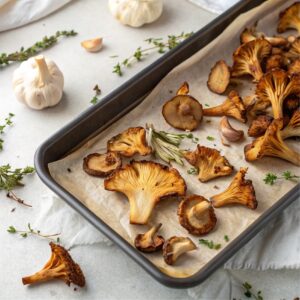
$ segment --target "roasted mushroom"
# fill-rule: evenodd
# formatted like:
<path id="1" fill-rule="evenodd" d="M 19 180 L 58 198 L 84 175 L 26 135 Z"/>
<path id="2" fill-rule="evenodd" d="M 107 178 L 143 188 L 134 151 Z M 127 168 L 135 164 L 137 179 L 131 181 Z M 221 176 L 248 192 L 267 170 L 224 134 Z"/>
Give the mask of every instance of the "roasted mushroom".
<path id="1" fill-rule="evenodd" d="M 233 168 L 225 157 L 221 155 L 219 151 L 215 149 L 203 146 L 197 145 L 196 150 L 192 151 L 186 151 L 184 154 L 185 159 L 192 165 L 198 169 L 198 179 L 202 182 L 206 182 L 210 180 L 218 177 L 230 175 L 233 170 Z"/>
<path id="2" fill-rule="evenodd" d="M 160 200 L 162 197 L 179 195 L 180 196 L 184 195 L 186 191 L 186 185 L 184 180 L 176 169 L 172 168 L 150 161 L 132 161 L 132 162 L 117 170 L 104 180 L 104 186 L 106 190 L 117 191 L 124 194 L 128 198 L 130 207 L 130 224 L 146 224 L 148 221 L 155 206 Z"/>
<path id="3" fill-rule="evenodd" d="M 146 140 L 146 132 L 144 128 L 140 127 L 132 127 L 134 128 L 129 128 L 123 132 L 115 136 L 108 141 L 107 146 L 108 151 L 117 152 L 121 155 L 126 157 L 130 157 L 137 153 L 143 156 L 150 154 L 152 151 L 151 147 L 148 146 Z"/>
<path id="4" fill-rule="evenodd" d="M 191 131 L 196 129 L 199 125 L 202 119 L 203 114 L 202 109 L 202 105 L 194 98 L 188 94 L 189 88 L 188 84 L 185 82 L 177 92 L 177 95 L 170 100 L 165 103 L 162 109 L 163 116 L 167 123 L 173 127 L 178 129 Z"/>
<path id="5" fill-rule="evenodd" d="M 113 172 L 115 170 L 120 167 L 122 163 L 121 158 L 118 153 L 114 152 L 109 152 L 104 154 L 94 153 L 90 154 L 84 158 L 83 163 L 83 169 L 87 174 L 98 177 L 103 177 L 107 176 Z"/>
<path id="6" fill-rule="evenodd" d="M 232 117 L 244 123 L 247 121 L 246 114 L 246 109 L 241 98 L 237 92 L 233 90 L 229 93 L 229 94 L 226 100 L 220 105 L 213 107 L 209 108 L 205 108 L 203 111 L 204 116 L 225 116 Z"/>
<path id="7" fill-rule="evenodd" d="M 190 251 L 197 249 L 197 247 L 190 238 L 186 237 L 181 237 L 173 236 L 166 241 L 163 247 L 163 256 L 165 261 L 168 265 L 172 265 L 177 261 L 178 257 L 187 252 Z"/>
<path id="8" fill-rule="evenodd" d="M 190 234 L 197 235 L 204 235 L 208 233 L 213 230 L 216 224 L 217 220 L 215 215 L 214 210 L 211 204 L 208 200 L 201 196 L 197 195 L 191 195 L 184 198 L 180 203 L 178 209 L 179 222 Z"/>
<path id="9" fill-rule="evenodd" d="M 299 74 L 300 76 L 300 59 L 297 59 L 293 61 L 288 67 L 288 75 L 293 76 L 291 75 Z"/>
<path id="10" fill-rule="evenodd" d="M 300 97 L 294 96 L 296 95 L 292 95 L 288 97 L 284 100 L 283 107 L 283 111 L 285 115 L 292 116 L 294 112 L 300 108 Z"/>
<path id="11" fill-rule="evenodd" d="M 265 66 L 266 72 L 267 72 L 277 68 L 282 68 L 286 65 L 285 61 L 284 56 L 279 54 L 277 54 L 270 56 L 266 61 L 266 68 Z"/>
<path id="12" fill-rule="evenodd" d="M 249 74 L 253 77 L 256 82 L 262 77 L 263 73 L 261 66 L 261 61 L 266 57 L 270 55 L 272 49 L 272 45 L 268 41 L 264 39 L 256 39 L 242 45 L 234 52 L 233 57 L 233 66 L 231 72 L 232 77 L 239 77 L 243 75 Z"/>
<path id="13" fill-rule="evenodd" d="M 283 110 L 282 108 L 284 100 L 290 95 L 300 95 L 300 76 L 293 76 L 290 78 L 287 73 L 283 70 L 279 69 L 275 69 L 263 75 L 263 76 L 258 83 L 256 89 L 256 94 L 260 102 L 270 102 L 272 106 L 273 114 L 275 119 L 283 117 Z"/>
<path id="14" fill-rule="evenodd" d="M 161 250 L 165 241 L 163 237 L 157 234 L 162 225 L 160 222 L 158 225 L 154 226 L 148 231 L 143 234 L 138 234 L 135 239 L 135 247 L 140 251 L 148 253 L 155 252 Z"/>
<path id="15" fill-rule="evenodd" d="M 258 115 L 251 123 L 248 130 L 248 135 L 251 137 L 258 137 L 264 135 L 265 132 L 270 124 L 272 123 L 273 117 L 272 117 L 268 115 Z"/>
<path id="16" fill-rule="evenodd" d="M 231 142 L 236 142 L 242 139 L 244 135 L 244 133 L 242 130 L 238 130 L 234 128 L 233 128 L 228 119 L 226 116 L 225 116 L 221 118 L 219 129 L 220 134 L 223 145 L 227 145 L 226 142 L 226 141 Z"/>
<path id="17" fill-rule="evenodd" d="M 226 90 L 230 82 L 230 70 L 225 61 L 223 60 L 218 60 L 211 70 L 208 78 L 207 85 L 210 90 L 215 93 L 219 94 L 223 94 Z"/>
<path id="18" fill-rule="evenodd" d="M 284 53 L 285 57 L 290 60 L 293 61 L 300 58 L 300 37 L 299 37 L 295 39 L 295 40 L 291 45 L 289 51 Z"/>
<path id="19" fill-rule="evenodd" d="M 64 281 L 68 286 L 72 283 L 81 287 L 85 287 L 85 278 L 83 273 L 79 265 L 75 263 L 70 255 L 66 249 L 59 245 L 52 242 L 50 242 L 51 251 L 52 253 L 50 259 L 41 271 L 38 272 L 33 275 L 21 278 L 24 285 L 47 281 L 54 279 L 59 279 Z"/>
<path id="20" fill-rule="evenodd" d="M 253 185 L 251 180 L 245 180 L 245 176 L 247 172 L 248 168 L 240 168 L 239 172 L 235 176 L 233 180 L 225 191 L 212 197 L 211 196 L 212 203 L 215 208 L 222 207 L 228 205 L 234 204 L 238 204 L 246 206 L 251 209 L 256 209 L 258 204 L 256 199 L 255 192 Z"/>
<path id="21" fill-rule="evenodd" d="M 283 140 L 291 137 L 295 137 L 300 136 L 300 110 L 298 110 L 294 112 L 289 122 L 281 131 L 281 136 Z"/>
<path id="22" fill-rule="evenodd" d="M 264 135 L 260 137 L 255 140 L 250 144 L 246 145 L 244 149 L 245 157 L 247 161 L 254 161 L 258 159 L 262 158 L 266 156 L 276 157 L 290 162 L 300 167 L 300 154 L 295 151 L 291 149 L 285 144 L 281 135 L 281 130 L 283 126 L 283 119 L 275 119 L 269 126 L 266 131 Z"/>
<path id="23" fill-rule="evenodd" d="M 279 13 L 279 21 L 278 25 L 277 30 L 279 33 L 283 33 L 289 29 L 293 29 L 297 30 L 300 35 L 300 2 L 296 2 L 290 6 L 283 11 Z"/>

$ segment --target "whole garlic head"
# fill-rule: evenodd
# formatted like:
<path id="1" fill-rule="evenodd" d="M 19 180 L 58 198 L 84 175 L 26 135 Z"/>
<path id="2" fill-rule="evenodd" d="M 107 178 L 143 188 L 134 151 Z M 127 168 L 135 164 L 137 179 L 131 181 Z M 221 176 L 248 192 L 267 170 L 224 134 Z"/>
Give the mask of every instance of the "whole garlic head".
<path id="1" fill-rule="evenodd" d="M 140 27 L 145 24 L 153 22 L 159 18 L 163 10 L 163 0 L 109 0 L 109 8 L 113 16 L 121 22 L 122 24 L 127 25 L 134 27 Z"/>
<path id="2" fill-rule="evenodd" d="M 51 59 L 46 59 L 41 55 L 29 59 L 21 64 L 18 69 L 16 69 L 13 75 L 13 90 L 18 100 L 33 109 L 40 110 L 49 107 L 57 105 L 60 101 L 62 97 L 64 82 L 64 78 L 62 73 L 55 63 Z"/>

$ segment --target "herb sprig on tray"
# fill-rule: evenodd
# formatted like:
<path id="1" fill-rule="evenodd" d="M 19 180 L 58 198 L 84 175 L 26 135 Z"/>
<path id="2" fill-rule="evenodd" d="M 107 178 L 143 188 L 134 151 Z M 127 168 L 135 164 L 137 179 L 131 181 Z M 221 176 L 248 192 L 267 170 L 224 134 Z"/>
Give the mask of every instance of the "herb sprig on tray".
<path id="1" fill-rule="evenodd" d="M 295 180 L 300 179 L 300 176 L 293 174 L 289 171 L 286 171 L 281 174 L 283 175 L 277 175 L 273 173 L 267 173 L 264 179 L 263 179 L 265 183 L 270 185 L 274 185 L 277 180 L 282 180 L 280 179 L 289 180 Z"/>
<path id="2" fill-rule="evenodd" d="M 218 243 L 219 244 L 214 243 L 211 239 L 211 241 L 204 239 L 200 239 L 199 242 L 199 244 L 207 246 L 210 249 L 219 250 L 222 246 L 222 245 Z"/>
<path id="3" fill-rule="evenodd" d="M 5 118 L 5 120 L 4 124 L 0 125 L 0 135 L 2 135 L 3 134 L 5 129 L 13 124 L 12 117 L 13 119 L 14 115 L 13 113 L 9 113 L 8 117 Z M 4 140 L 0 138 L 0 151 L 3 150 L 3 146 Z"/>

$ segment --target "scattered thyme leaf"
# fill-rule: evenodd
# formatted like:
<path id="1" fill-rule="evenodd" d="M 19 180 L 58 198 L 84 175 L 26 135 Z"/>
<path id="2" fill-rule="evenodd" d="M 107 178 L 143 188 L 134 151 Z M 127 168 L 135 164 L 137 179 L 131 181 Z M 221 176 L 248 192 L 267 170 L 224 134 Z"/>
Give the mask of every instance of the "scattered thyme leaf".
<path id="1" fill-rule="evenodd" d="M 293 174 L 289 171 L 284 171 L 281 176 L 279 176 L 273 173 L 267 173 L 264 179 L 265 184 L 274 185 L 274 184 L 278 179 L 291 180 L 299 179 L 300 177 L 294 174 Z"/>
<path id="2" fill-rule="evenodd" d="M 207 107 L 210 107 L 210 105 L 208 104 L 203 104 Z"/>
<path id="3" fill-rule="evenodd" d="M 6 230 L 10 233 L 16 233 L 17 231 L 14 226 L 8 226 L 10 227 Z"/>
<path id="4" fill-rule="evenodd" d="M 211 136 L 207 136 L 206 138 L 208 139 L 206 140 L 213 141 L 215 140 L 215 138 Z"/>
<path id="5" fill-rule="evenodd" d="M 260 291 L 258 291 L 255 295 L 252 290 L 252 285 L 247 282 L 244 282 L 242 285 L 242 286 L 244 289 L 244 295 L 248 298 L 252 298 L 253 296 L 253 299 L 258 300 L 263 300 L 262 292 Z"/>
<path id="6" fill-rule="evenodd" d="M 0 54 L 0 67 L 3 67 L 10 64 L 11 63 L 16 61 L 20 62 L 24 61 L 42 51 L 52 46 L 56 43 L 57 43 L 59 38 L 64 37 L 68 37 L 78 35 L 76 34 L 78 33 L 73 30 L 67 31 L 63 30 L 65 31 L 58 31 L 53 35 L 49 36 L 45 36 L 42 40 L 37 42 L 33 45 L 25 50 L 23 46 L 19 51 L 17 51 L 9 54 L 5 53 Z"/>
<path id="7" fill-rule="evenodd" d="M 198 168 L 194 167 L 191 167 L 188 171 L 187 169 L 187 173 L 191 175 L 194 175 L 198 174 L 199 171 Z"/>
<path id="8" fill-rule="evenodd" d="M 199 241 L 199 245 L 200 244 L 207 246 L 210 249 L 218 250 L 223 246 L 220 244 L 215 244 L 211 239 L 211 241 L 204 239 L 200 239 Z"/>
<path id="9" fill-rule="evenodd" d="M 90 101 L 90 103 L 94 105 L 98 103 L 99 99 L 99 95 L 100 96 L 102 91 L 101 90 L 98 85 L 99 84 L 96 84 L 93 89 L 93 90 L 95 93 L 93 97 Z"/>
<path id="10" fill-rule="evenodd" d="M 13 113 L 9 113 L 8 117 L 5 118 L 4 123 L 5 124 L 0 125 L 0 135 L 2 135 L 3 134 L 5 129 L 9 126 L 12 126 L 13 122 L 12 119 L 14 116 L 14 114 Z M 3 150 L 3 146 L 4 140 L 0 138 L 0 151 Z"/>
<path id="11" fill-rule="evenodd" d="M 228 235 L 224 235 L 224 240 L 227 242 L 229 242 L 229 238 Z"/>

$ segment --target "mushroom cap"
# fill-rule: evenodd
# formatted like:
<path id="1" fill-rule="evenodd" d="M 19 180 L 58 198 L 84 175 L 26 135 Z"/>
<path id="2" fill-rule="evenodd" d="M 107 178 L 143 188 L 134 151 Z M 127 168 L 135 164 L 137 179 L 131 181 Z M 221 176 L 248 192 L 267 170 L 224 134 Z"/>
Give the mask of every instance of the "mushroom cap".
<path id="1" fill-rule="evenodd" d="M 172 265 L 177 261 L 178 257 L 187 252 L 190 251 L 197 249 L 197 247 L 191 239 L 187 237 L 183 237 L 173 236 L 166 241 L 163 247 L 163 254 L 164 260 L 168 265 Z"/>
<path id="2" fill-rule="evenodd" d="M 258 137 L 264 134 L 270 124 L 272 123 L 273 117 L 272 117 L 268 115 L 258 115 L 257 118 L 252 121 L 249 127 L 248 131 L 248 135 L 251 137 Z"/>
<path id="3" fill-rule="evenodd" d="M 299 74 L 300 76 L 300 58 L 295 60 L 288 66 L 288 75 L 292 76 L 293 75 Z"/>
<path id="4" fill-rule="evenodd" d="M 218 60 L 211 70 L 208 78 L 207 85 L 210 90 L 215 93 L 220 94 L 224 93 L 226 90 L 230 82 L 230 70 L 225 61 L 223 60 Z"/>
<path id="5" fill-rule="evenodd" d="M 117 152 L 121 155 L 126 157 L 130 157 L 137 153 L 143 156 L 150 154 L 153 150 L 147 145 L 146 136 L 146 130 L 142 127 L 135 127 L 127 129 L 121 133 L 111 138 L 107 143 L 107 147 L 108 151 Z"/>
<path id="6" fill-rule="evenodd" d="M 282 33 L 289 29 L 294 29 L 298 30 L 298 33 L 300 33 L 300 2 L 296 2 L 290 6 L 283 11 L 279 13 L 279 20 L 277 28 L 278 33 Z"/>
<path id="7" fill-rule="evenodd" d="M 90 154 L 84 158 L 83 163 L 83 169 L 87 174 L 98 177 L 103 177 L 107 176 L 117 169 L 121 166 L 122 162 L 121 158 L 118 153 L 114 152 L 108 152 L 103 154 L 95 153 Z"/>
<path id="8" fill-rule="evenodd" d="M 191 195 L 186 197 L 181 201 L 179 205 L 178 210 L 179 221 L 182 226 L 187 229 L 190 234 L 197 235 L 203 235 L 208 233 L 213 230 L 216 224 L 217 220 L 214 210 L 211 204 L 208 200 L 203 197 L 199 195 Z"/>

